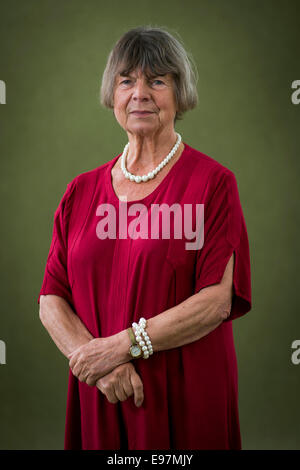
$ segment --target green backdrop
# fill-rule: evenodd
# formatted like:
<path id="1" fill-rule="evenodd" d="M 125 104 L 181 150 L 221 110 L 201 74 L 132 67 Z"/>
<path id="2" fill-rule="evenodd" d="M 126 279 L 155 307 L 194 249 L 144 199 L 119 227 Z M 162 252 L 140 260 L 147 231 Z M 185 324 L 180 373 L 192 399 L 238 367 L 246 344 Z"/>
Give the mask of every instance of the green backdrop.
<path id="1" fill-rule="evenodd" d="M 292 82 L 300 78 L 299 49 L 299 1 L 214 1 L 142 0 L 129 2 L 85 0 L 0 0 L 0 79 L 6 83 L 6 104 L 0 104 L 1 208 L 1 300 L 0 339 L 6 342 L 6 365 L 0 365 L 0 449 L 63 449 L 68 363 L 39 321 L 37 298 L 41 285 L 51 238 L 54 211 L 68 184 L 76 175 L 107 162 L 123 150 L 128 137 L 115 120 L 112 112 L 101 107 L 98 100 L 100 81 L 111 46 L 130 28 L 145 24 L 165 27 L 178 33 L 197 64 L 199 75 L 199 105 L 175 126 L 185 142 L 217 160 L 235 173 L 248 230 L 251 257 L 253 307 L 251 312 L 233 322 L 239 370 L 239 402 L 243 449 L 300 449 L 300 409 L 299 404 L 300 366 L 291 362 L 291 343 L 300 337 L 300 317 L 298 303 L 299 237 L 299 140 L 300 106 L 292 103 Z"/>

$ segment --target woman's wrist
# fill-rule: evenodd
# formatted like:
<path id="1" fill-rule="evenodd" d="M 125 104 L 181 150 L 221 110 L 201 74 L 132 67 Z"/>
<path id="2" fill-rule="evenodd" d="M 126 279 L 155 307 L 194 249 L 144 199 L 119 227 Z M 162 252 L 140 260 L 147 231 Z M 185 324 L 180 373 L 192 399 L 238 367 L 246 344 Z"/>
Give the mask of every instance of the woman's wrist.
<path id="1" fill-rule="evenodd" d="M 132 357 L 129 352 L 131 344 L 130 338 L 126 329 L 121 331 L 113 336 L 115 342 L 115 346 L 116 360 L 117 361 L 119 365 L 127 362 L 131 361 Z"/>

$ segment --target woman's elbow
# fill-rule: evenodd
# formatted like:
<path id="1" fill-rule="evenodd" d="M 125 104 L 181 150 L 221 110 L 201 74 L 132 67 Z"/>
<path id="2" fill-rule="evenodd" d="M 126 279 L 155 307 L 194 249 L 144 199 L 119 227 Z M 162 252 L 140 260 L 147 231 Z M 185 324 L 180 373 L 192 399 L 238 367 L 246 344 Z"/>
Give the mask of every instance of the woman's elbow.
<path id="1" fill-rule="evenodd" d="M 55 309 L 60 301 L 60 299 L 58 296 L 54 295 L 46 294 L 48 295 L 41 295 L 39 305 L 40 305 L 39 312 L 39 317 L 43 325 L 46 327 L 47 321 L 49 320 L 50 314 L 50 313 L 55 311 Z"/>
<path id="2" fill-rule="evenodd" d="M 220 295 L 220 300 L 218 306 L 219 306 L 217 314 L 220 321 L 222 322 L 227 319 L 230 315 L 232 307 L 232 300 L 234 293 L 234 289 L 232 284 L 229 288 L 228 286 L 221 290 Z"/>
<path id="3" fill-rule="evenodd" d="M 40 296 L 39 305 L 39 315 L 40 321 L 41 321 L 43 325 L 45 325 L 46 315 L 46 305 L 47 297 L 46 295 L 42 295 Z"/>
<path id="4" fill-rule="evenodd" d="M 206 288 L 207 292 L 207 309 L 209 313 L 207 319 L 210 319 L 211 323 L 219 325 L 230 316 L 232 305 L 233 287 L 219 283 Z"/>
<path id="5" fill-rule="evenodd" d="M 220 307 L 218 314 L 219 320 L 222 322 L 227 319 L 230 315 L 232 306 L 232 303 L 230 302 L 224 302 Z"/>

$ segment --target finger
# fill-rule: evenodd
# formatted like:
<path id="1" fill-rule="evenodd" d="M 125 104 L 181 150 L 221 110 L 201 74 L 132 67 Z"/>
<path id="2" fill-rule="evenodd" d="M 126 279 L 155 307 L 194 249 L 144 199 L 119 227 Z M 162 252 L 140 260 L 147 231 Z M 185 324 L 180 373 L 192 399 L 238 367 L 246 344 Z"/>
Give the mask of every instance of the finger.
<path id="1" fill-rule="evenodd" d="M 83 382 L 84 382 L 91 386 L 95 385 L 96 381 L 99 377 L 95 377 L 91 371 L 86 367 L 83 367 L 80 373 L 78 378 Z"/>
<path id="2" fill-rule="evenodd" d="M 114 389 L 115 394 L 119 401 L 125 401 L 128 397 L 130 395 L 127 395 L 122 384 L 123 383 L 116 383 Z"/>
<path id="3" fill-rule="evenodd" d="M 69 363 L 70 368 L 73 369 L 76 365 L 78 362 L 79 358 L 78 354 L 74 354 L 70 360 Z"/>
<path id="4" fill-rule="evenodd" d="M 86 379 L 88 375 L 88 371 L 84 365 L 85 364 L 83 364 L 76 362 L 72 370 L 73 375 L 75 375 L 81 382 L 85 382 Z"/>
<path id="5" fill-rule="evenodd" d="M 75 362 L 75 357 L 74 356 L 70 359 L 69 363 L 69 367 L 72 369 L 73 369 Z"/>
<path id="6" fill-rule="evenodd" d="M 78 378 L 80 374 L 81 370 L 81 369 L 78 364 L 75 364 L 72 369 L 72 371 L 73 375 L 74 375 Z"/>
<path id="7" fill-rule="evenodd" d="M 125 395 L 126 393 L 127 398 L 133 395 L 134 393 L 134 392 L 130 379 L 130 377 L 127 377 L 129 378 L 122 383 L 124 391 Z"/>
<path id="8" fill-rule="evenodd" d="M 71 352 L 67 354 L 67 356 L 69 360 L 73 358 L 71 357 L 74 357 L 74 355 L 76 355 L 78 348 L 77 348 Z"/>
<path id="9" fill-rule="evenodd" d="M 110 389 L 105 392 L 106 398 L 107 398 L 109 402 L 114 404 L 118 402 L 119 401 L 115 394 L 114 390 L 112 389 Z"/>
<path id="10" fill-rule="evenodd" d="M 103 380 L 99 379 L 96 383 L 97 388 L 104 394 L 110 403 L 116 403 L 118 402 L 118 398 L 116 396 L 114 392 L 114 389 Z"/>
<path id="11" fill-rule="evenodd" d="M 99 390 L 100 392 L 104 393 L 102 389 L 102 384 L 103 380 L 101 378 L 97 380 L 95 386 L 96 384 L 96 386 Z"/>
<path id="12" fill-rule="evenodd" d="M 83 368 L 78 375 L 78 379 L 82 382 L 86 382 L 86 381 L 88 377 L 88 374 Z"/>
<path id="13" fill-rule="evenodd" d="M 70 367 L 71 370 L 73 375 L 77 377 L 75 369 L 75 367 L 74 366 Z"/>
<path id="14" fill-rule="evenodd" d="M 119 401 L 124 401 L 128 398 L 124 390 L 123 383 L 124 381 L 129 380 L 129 376 L 128 378 L 124 373 L 124 369 L 122 367 L 121 370 L 117 369 L 111 374 L 113 378 L 113 380 L 111 383 L 113 387 L 114 391 L 115 394 Z"/>
<path id="15" fill-rule="evenodd" d="M 97 381 L 97 379 L 96 378 L 92 376 L 88 376 L 86 379 L 86 381 L 87 385 L 91 386 L 95 386 Z"/>
<path id="16" fill-rule="evenodd" d="M 133 371 L 130 377 L 130 378 L 134 393 L 134 399 L 135 405 L 139 407 L 143 403 L 144 397 L 143 388 L 143 384 L 141 379 L 138 374 L 134 371 Z"/>

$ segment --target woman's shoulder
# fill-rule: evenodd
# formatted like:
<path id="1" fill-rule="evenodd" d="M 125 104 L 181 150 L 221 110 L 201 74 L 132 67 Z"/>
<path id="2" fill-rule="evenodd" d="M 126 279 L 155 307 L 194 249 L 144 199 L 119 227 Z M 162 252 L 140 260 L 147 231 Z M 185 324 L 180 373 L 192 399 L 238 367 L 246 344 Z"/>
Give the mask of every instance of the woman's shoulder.
<path id="1" fill-rule="evenodd" d="M 197 177 L 205 176 L 209 179 L 221 178 L 226 175 L 230 177 L 234 176 L 234 172 L 229 168 L 222 164 L 214 158 L 203 152 L 185 144 L 189 152 L 190 157 L 193 161 L 193 170 Z"/>
<path id="2" fill-rule="evenodd" d="M 215 199 L 218 195 L 222 200 L 225 193 L 230 194 L 232 198 L 236 198 L 238 191 L 238 184 L 233 170 L 227 167 L 214 158 L 192 147 L 188 146 L 189 156 L 189 165 L 186 165 L 186 171 L 190 173 L 185 175 L 187 180 L 188 180 L 192 187 L 191 191 L 193 191 L 197 194 L 201 193 L 206 201 L 209 201 L 214 195 Z"/>
<path id="3" fill-rule="evenodd" d="M 90 188 L 95 185 L 97 181 L 103 177 L 104 179 L 105 172 L 109 164 L 111 164 L 112 160 L 117 159 L 114 157 L 113 159 L 105 163 L 86 171 L 80 173 L 75 176 L 68 184 L 68 186 L 72 192 L 76 192 L 77 193 L 87 189 L 85 188 Z"/>
<path id="4" fill-rule="evenodd" d="M 104 175 L 104 173 L 107 167 L 111 162 L 112 161 L 109 161 L 99 166 L 81 173 L 75 176 L 71 182 L 73 184 L 77 185 L 89 183 L 95 179 Z"/>

